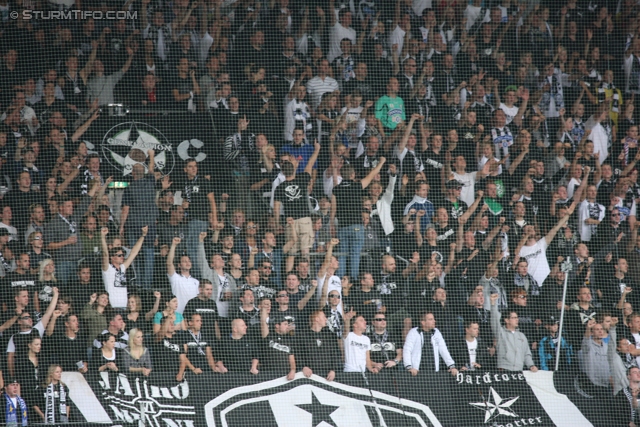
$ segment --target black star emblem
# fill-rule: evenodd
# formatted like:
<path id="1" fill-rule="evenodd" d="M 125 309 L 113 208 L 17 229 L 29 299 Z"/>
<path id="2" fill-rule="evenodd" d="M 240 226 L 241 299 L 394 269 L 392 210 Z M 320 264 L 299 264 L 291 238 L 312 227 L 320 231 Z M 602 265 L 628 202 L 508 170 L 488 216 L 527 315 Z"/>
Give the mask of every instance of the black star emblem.
<path id="1" fill-rule="evenodd" d="M 312 423 L 312 427 L 316 427 L 324 421 L 326 423 L 334 427 L 338 427 L 337 426 L 331 417 L 331 414 L 337 410 L 340 406 L 322 405 L 319 401 L 312 391 L 312 404 L 300 404 L 296 405 L 307 412 L 311 413 L 313 417 Z"/>

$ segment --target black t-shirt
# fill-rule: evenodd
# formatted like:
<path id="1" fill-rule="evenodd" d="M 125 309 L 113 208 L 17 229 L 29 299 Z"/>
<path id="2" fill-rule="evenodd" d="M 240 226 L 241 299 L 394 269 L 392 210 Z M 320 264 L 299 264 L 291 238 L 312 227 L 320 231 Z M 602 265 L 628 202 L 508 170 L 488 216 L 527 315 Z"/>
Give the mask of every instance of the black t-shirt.
<path id="1" fill-rule="evenodd" d="M 5 302 L 14 300 L 14 292 L 18 289 L 28 290 L 30 295 L 31 300 L 33 297 L 33 292 L 39 291 L 36 281 L 36 277 L 30 274 L 19 274 L 16 272 L 10 272 L 4 277 L 2 287 L 2 297 Z M 46 307 L 41 306 L 44 310 Z"/>
<path id="2" fill-rule="evenodd" d="M 340 227 L 344 227 L 358 224 L 362 224 L 362 200 L 364 192 L 361 183 L 346 179 L 333 189 L 333 194 L 336 198 L 337 208 L 336 215 Z"/>
<path id="3" fill-rule="evenodd" d="M 324 327 L 319 333 L 309 329 L 301 332 L 298 343 L 298 347 L 304 350 L 297 353 L 296 364 L 297 368 L 309 367 L 316 375 L 325 376 L 331 371 L 337 371 L 342 369 L 340 366 L 342 357 L 340 351 L 336 335 Z"/>
<path id="4" fill-rule="evenodd" d="M 293 338 L 287 334 L 282 335 L 277 333 L 275 331 L 270 333 L 267 337 L 262 340 L 262 350 L 260 360 L 263 369 L 284 373 L 289 372 L 290 368 L 289 360 L 289 356 L 294 354 Z"/>
<path id="5" fill-rule="evenodd" d="M 208 180 L 198 175 L 192 180 L 185 179 L 182 186 L 178 186 L 177 190 L 182 190 L 182 199 L 190 204 L 186 212 L 188 221 L 196 219 L 204 221 L 208 221 L 208 214 L 210 210 L 210 204 L 208 199 L 208 195 L 214 192 L 212 183 Z"/>
<path id="6" fill-rule="evenodd" d="M 218 320 L 217 305 L 214 299 L 203 300 L 197 297 L 195 297 L 188 301 L 183 311 L 184 319 L 190 319 L 192 313 L 197 313 L 201 315 L 202 321 L 202 330 L 210 334 L 215 334 L 215 324 Z"/>
<path id="7" fill-rule="evenodd" d="M 180 355 L 185 354 L 182 342 L 177 335 L 174 334 L 170 339 L 166 337 L 158 341 L 155 338 L 151 346 L 151 350 L 153 369 L 156 372 L 164 372 L 177 374 L 180 366 Z"/>
<path id="8" fill-rule="evenodd" d="M 283 181 L 276 189 L 274 195 L 274 200 L 278 201 L 283 205 L 285 217 L 291 217 L 295 219 L 305 218 L 310 216 L 310 211 L 308 199 L 307 189 L 311 176 L 309 173 L 303 172 L 290 181 Z"/>
<path id="9" fill-rule="evenodd" d="M 353 307 L 358 315 L 363 315 L 368 322 L 372 319 L 376 312 L 382 308 L 382 296 L 374 289 L 372 289 L 368 292 L 364 292 L 360 289 L 351 290 L 351 291 L 347 297 L 345 297 L 344 304 L 345 307 Z"/>
<path id="10" fill-rule="evenodd" d="M 449 216 L 452 220 L 456 220 L 460 218 L 467 210 L 467 205 L 462 200 L 458 200 L 454 203 L 447 199 L 443 199 L 443 207 L 446 209 Z"/>
<path id="11" fill-rule="evenodd" d="M 258 358 L 258 353 L 255 345 L 252 340 L 245 336 L 237 340 L 228 336 L 223 338 L 221 345 L 221 358 L 226 368 L 231 372 L 248 372 L 251 368 L 252 360 Z"/>
<path id="12" fill-rule="evenodd" d="M 177 338 L 183 346 L 186 345 L 187 349 L 186 353 L 189 360 L 195 367 L 204 370 L 208 367 L 206 352 L 207 347 L 211 348 L 214 343 L 214 339 L 212 335 L 210 335 L 203 331 L 196 334 L 189 330 L 185 331 L 180 331 Z"/>

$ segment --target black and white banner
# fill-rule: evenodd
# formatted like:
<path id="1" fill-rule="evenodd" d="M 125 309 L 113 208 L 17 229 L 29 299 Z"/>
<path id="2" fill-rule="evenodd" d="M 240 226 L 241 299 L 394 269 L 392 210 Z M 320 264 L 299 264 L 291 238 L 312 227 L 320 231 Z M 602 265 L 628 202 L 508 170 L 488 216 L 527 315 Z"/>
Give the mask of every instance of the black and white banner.
<path id="1" fill-rule="evenodd" d="M 250 425 L 265 427 L 381 427 L 481 426 L 504 427 L 543 426 L 594 426 L 566 396 L 555 391 L 553 372 L 495 372 L 461 373 L 455 378 L 446 373 L 422 374 L 412 378 L 407 372 L 388 372 L 377 375 L 368 374 L 365 380 L 361 374 L 339 374 L 334 382 L 317 376 L 306 378 L 299 372 L 293 381 L 262 372 L 257 376 L 237 373 L 190 375 L 181 383 L 172 382 L 168 376 L 132 377 L 105 374 L 88 381 L 78 373 L 64 373 L 63 380 L 70 388 L 70 395 L 79 414 L 77 421 L 125 426 L 182 427 L 243 427 Z"/>

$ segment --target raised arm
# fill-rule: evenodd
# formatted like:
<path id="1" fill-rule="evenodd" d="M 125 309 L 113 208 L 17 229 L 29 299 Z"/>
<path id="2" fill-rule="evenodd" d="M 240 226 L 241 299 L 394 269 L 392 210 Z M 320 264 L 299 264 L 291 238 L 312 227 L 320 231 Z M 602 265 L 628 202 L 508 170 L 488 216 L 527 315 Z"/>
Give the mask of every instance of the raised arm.
<path id="1" fill-rule="evenodd" d="M 576 206 L 576 202 L 574 201 L 569 208 L 567 215 L 560 219 L 556 225 L 549 231 L 545 238 L 547 245 L 550 245 L 553 239 L 562 226 L 567 222 L 574 211 Z"/>
<path id="2" fill-rule="evenodd" d="M 175 273 L 175 268 L 174 263 L 175 253 L 177 245 L 179 245 L 181 241 L 181 237 L 174 237 L 167 257 L 166 263 L 167 273 L 169 277 L 173 276 Z"/>
<path id="3" fill-rule="evenodd" d="M 109 232 L 108 227 L 103 227 L 101 230 L 101 234 L 102 260 L 102 271 L 106 272 L 109 268 L 110 261 L 109 258 L 109 251 L 108 246 L 106 241 L 106 237 Z"/>
<path id="4" fill-rule="evenodd" d="M 141 236 L 133 247 L 129 256 L 124 262 L 125 269 L 128 269 L 131 264 L 137 256 L 142 247 L 146 236 L 148 232 L 148 226 L 144 226 L 141 230 L 142 233 Z"/>
<path id="5" fill-rule="evenodd" d="M 378 163 L 375 168 L 370 171 L 368 175 L 361 180 L 361 184 L 363 189 L 366 189 L 370 184 L 377 174 L 379 174 L 382 169 L 382 168 L 386 161 L 386 158 L 381 156 L 379 159 Z"/>
<path id="6" fill-rule="evenodd" d="M 316 162 L 321 149 L 321 145 L 315 139 L 314 146 L 314 151 L 307 164 L 305 167 L 304 172 L 309 174 L 310 175 L 312 174 L 313 170 L 313 166 L 314 166 Z"/>

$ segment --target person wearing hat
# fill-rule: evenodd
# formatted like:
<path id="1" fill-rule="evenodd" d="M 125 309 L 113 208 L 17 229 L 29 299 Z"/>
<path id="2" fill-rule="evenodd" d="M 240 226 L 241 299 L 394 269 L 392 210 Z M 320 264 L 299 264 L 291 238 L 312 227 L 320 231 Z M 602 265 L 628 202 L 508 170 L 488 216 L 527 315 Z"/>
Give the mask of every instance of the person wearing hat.
<path id="1" fill-rule="evenodd" d="M 5 384 L 4 400 L 0 404 L 0 424 L 5 425 L 8 427 L 28 426 L 28 406 L 22 397 L 20 397 L 20 385 L 16 378 L 10 376 Z"/>
<path id="2" fill-rule="evenodd" d="M 550 371 L 555 369 L 555 361 L 558 342 L 559 318 L 553 315 L 546 318 L 544 324 L 547 334 L 540 341 L 538 347 L 538 352 L 540 363 L 540 369 Z M 566 372 L 572 364 L 574 355 L 572 347 L 564 337 L 562 337 L 560 356 L 560 364 L 559 369 Z"/>
<path id="3" fill-rule="evenodd" d="M 293 325 L 294 318 L 285 314 L 276 312 L 269 319 L 269 313 L 264 309 L 260 314 L 260 320 L 262 341 L 260 363 L 261 361 L 261 369 L 279 372 L 287 372 L 287 380 L 293 380 L 296 373 L 296 366 L 295 353 L 293 345 L 293 339 L 290 334 L 293 329 Z M 273 330 L 269 327 L 273 324 Z"/>

